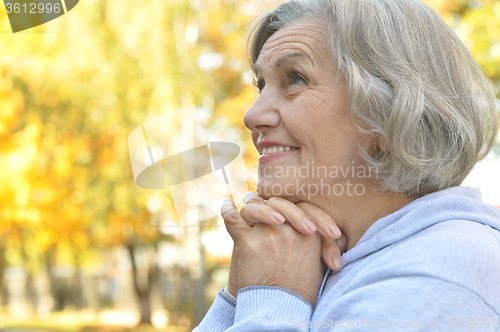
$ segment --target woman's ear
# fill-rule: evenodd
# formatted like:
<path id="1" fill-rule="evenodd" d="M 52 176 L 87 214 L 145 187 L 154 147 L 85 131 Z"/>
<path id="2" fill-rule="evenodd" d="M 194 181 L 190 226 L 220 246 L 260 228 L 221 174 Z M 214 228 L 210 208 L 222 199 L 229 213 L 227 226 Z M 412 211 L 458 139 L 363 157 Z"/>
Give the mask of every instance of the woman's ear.
<path id="1" fill-rule="evenodd" d="M 384 152 L 389 152 L 389 148 L 387 142 L 385 138 L 379 138 L 377 143 L 380 150 Z"/>
<path id="2" fill-rule="evenodd" d="M 369 154 L 374 157 L 378 156 L 381 153 L 385 154 L 389 152 L 389 148 L 386 139 L 377 135 L 373 134 L 373 135 L 366 136 L 362 143 Z"/>

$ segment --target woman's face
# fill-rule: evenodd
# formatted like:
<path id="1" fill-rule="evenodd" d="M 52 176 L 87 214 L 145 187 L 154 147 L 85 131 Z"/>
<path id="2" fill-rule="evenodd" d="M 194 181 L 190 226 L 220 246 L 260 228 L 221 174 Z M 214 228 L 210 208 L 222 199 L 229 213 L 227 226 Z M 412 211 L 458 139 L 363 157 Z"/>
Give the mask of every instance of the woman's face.
<path id="1" fill-rule="evenodd" d="M 266 198 L 273 196 L 285 197 L 295 202 L 304 200 L 309 201 L 316 195 L 348 195 L 348 189 L 353 194 L 356 185 L 364 182 L 359 177 L 362 164 L 358 151 L 358 143 L 371 144 L 352 122 L 348 107 L 348 98 L 344 80 L 337 77 L 337 70 L 330 58 L 330 53 L 327 48 L 327 30 L 322 24 L 311 20 L 303 20 L 291 24 L 279 30 L 270 37 L 264 45 L 255 65 L 260 93 L 257 99 L 245 117 L 245 125 L 251 130 L 254 143 L 260 154 L 258 192 L 262 196 Z M 358 185 L 356 195 L 363 189 Z"/>

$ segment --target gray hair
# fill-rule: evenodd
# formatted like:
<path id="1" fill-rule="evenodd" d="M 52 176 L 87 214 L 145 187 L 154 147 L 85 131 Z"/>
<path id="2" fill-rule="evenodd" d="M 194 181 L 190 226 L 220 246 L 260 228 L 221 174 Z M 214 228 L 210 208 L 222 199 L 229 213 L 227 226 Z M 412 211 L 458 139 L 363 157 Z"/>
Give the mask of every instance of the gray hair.
<path id="1" fill-rule="evenodd" d="M 434 11 L 417 0 L 307 0 L 303 1 L 287 1 L 258 19 L 247 37 L 247 57 L 252 68 L 268 38 L 279 29 L 297 20 L 312 19 L 323 22 L 329 31 L 329 44 L 332 60 L 346 79 L 352 117 L 360 130 L 373 136 L 379 145 L 375 150 L 359 145 L 361 155 L 367 164 L 377 168 L 380 190 L 400 193 L 415 198 L 460 184 L 478 161 L 484 158 L 494 146 L 498 129 L 498 118 L 495 96 L 490 83 L 458 37 Z"/>

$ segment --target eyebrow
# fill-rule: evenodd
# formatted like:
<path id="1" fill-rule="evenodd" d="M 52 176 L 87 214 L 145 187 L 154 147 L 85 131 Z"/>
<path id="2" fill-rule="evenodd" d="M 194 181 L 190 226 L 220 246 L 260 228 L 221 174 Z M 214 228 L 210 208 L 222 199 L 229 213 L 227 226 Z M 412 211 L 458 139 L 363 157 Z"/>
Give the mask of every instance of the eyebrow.
<path id="1" fill-rule="evenodd" d="M 302 52 L 294 52 L 296 53 L 292 53 L 284 55 L 277 59 L 275 63 L 275 67 L 277 68 L 283 63 L 291 58 L 300 57 L 302 57 L 308 59 L 312 64 L 312 61 L 308 55 Z M 255 72 L 259 73 L 260 71 L 261 73 L 261 68 L 256 62 L 253 66 Z"/>
<path id="2" fill-rule="evenodd" d="M 298 57 L 303 57 L 308 59 L 312 62 L 308 55 L 302 52 L 295 52 L 297 53 L 293 53 L 285 55 L 277 59 L 275 63 L 275 67 L 278 68 L 282 63 L 291 58 Z"/>

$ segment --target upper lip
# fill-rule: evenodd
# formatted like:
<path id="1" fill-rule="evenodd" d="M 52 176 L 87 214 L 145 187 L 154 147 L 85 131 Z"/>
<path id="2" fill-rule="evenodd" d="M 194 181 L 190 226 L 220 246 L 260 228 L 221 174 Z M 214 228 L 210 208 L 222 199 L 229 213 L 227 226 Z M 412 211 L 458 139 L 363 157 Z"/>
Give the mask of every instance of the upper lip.
<path id="1" fill-rule="evenodd" d="M 257 142 L 257 147 L 260 154 L 262 154 L 262 149 L 266 147 L 273 146 L 285 146 L 299 148 L 293 145 L 284 143 L 270 139 L 262 139 Z"/>

